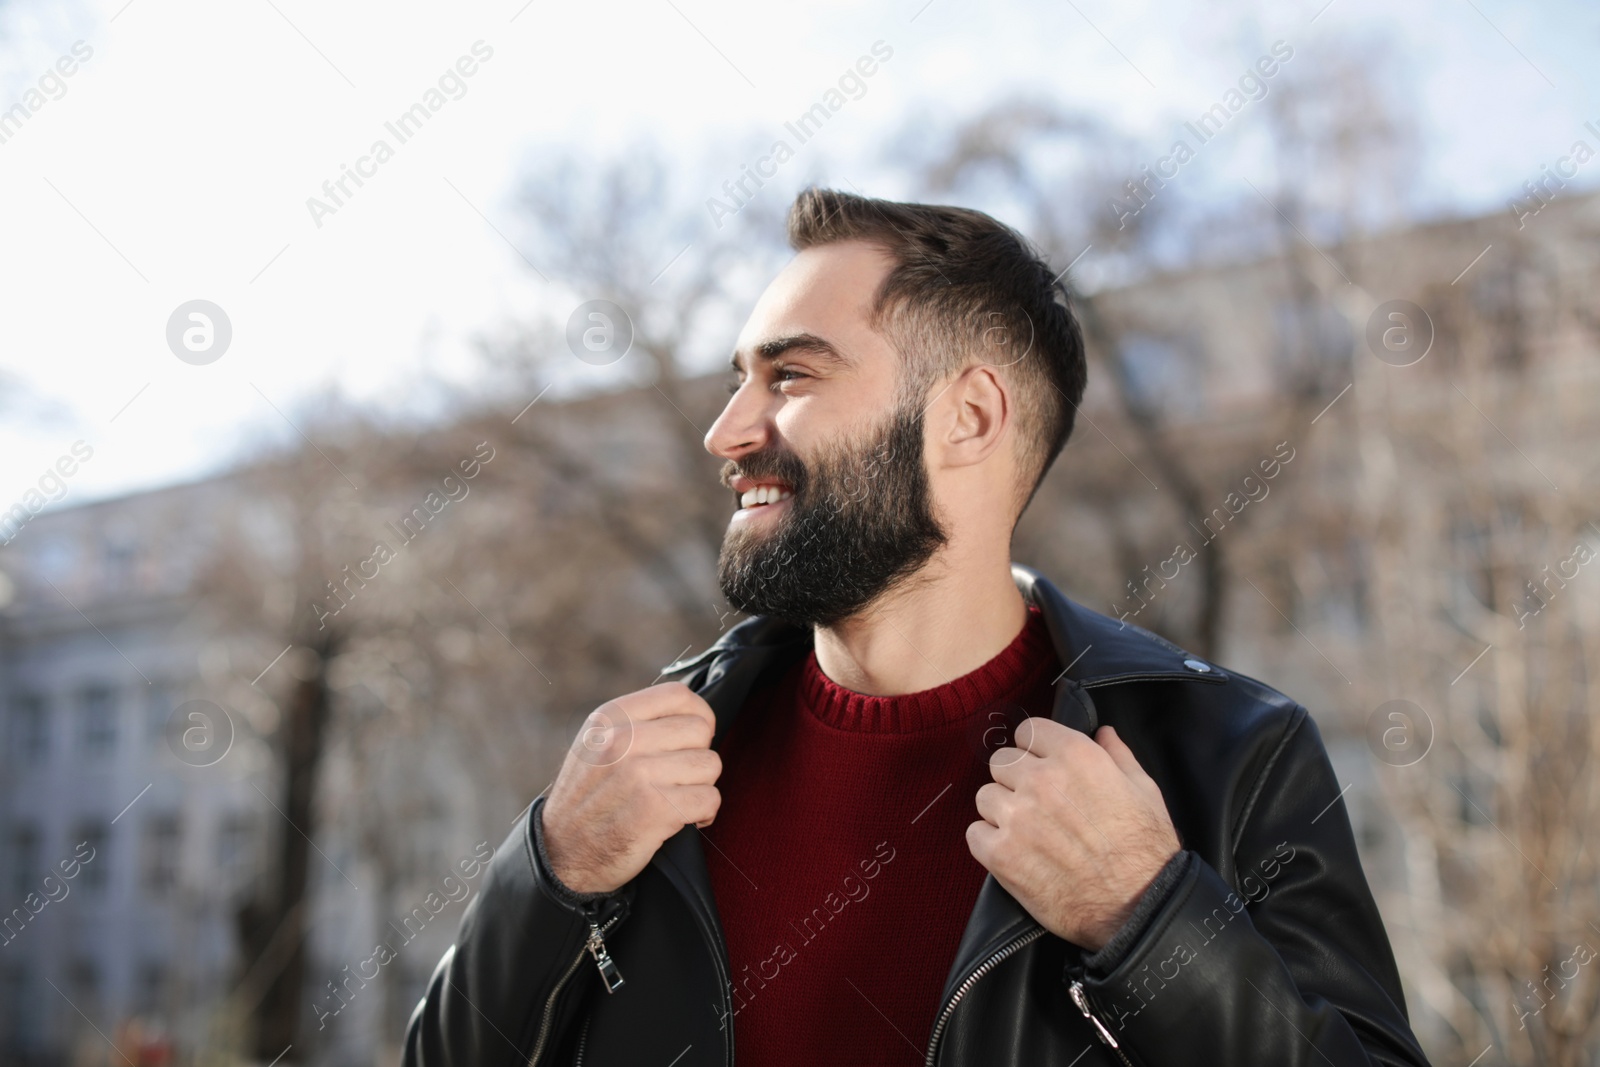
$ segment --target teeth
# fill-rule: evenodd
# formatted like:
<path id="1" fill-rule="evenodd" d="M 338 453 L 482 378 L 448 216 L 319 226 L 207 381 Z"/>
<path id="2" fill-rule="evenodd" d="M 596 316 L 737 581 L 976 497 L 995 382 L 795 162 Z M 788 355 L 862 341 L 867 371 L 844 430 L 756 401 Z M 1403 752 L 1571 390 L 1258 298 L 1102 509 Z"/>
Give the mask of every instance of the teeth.
<path id="1" fill-rule="evenodd" d="M 788 498 L 793 494 L 790 490 L 776 486 L 762 485 L 746 491 L 740 496 L 740 503 L 742 508 L 774 503 Z"/>

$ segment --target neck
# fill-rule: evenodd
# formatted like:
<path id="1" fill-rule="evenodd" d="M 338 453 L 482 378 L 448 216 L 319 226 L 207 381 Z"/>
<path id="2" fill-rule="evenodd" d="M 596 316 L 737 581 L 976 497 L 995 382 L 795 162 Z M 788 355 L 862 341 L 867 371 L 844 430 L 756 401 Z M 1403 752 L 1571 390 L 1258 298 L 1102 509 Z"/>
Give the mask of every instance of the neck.
<path id="1" fill-rule="evenodd" d="M 886 696 L 917 692 L 943 685 L 986 664 L 1013 641 L 1028 619 L 1026 604 L 1011 576 L 1009 552 L 987 552 L 982 559 L 958 559 L 944 552 L 935 555 L 913 578 L 879 598 L 863 612 L 832 627 L 817 627 L 814 644 L 819 668 L 834 682 L 857 693 Z"/>

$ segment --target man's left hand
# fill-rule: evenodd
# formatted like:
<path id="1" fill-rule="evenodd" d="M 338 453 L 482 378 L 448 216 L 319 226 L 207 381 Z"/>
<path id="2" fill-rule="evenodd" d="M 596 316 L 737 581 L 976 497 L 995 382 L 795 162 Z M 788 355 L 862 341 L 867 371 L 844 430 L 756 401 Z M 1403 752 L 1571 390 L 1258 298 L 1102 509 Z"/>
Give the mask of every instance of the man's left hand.
<path id="1" fill-rule="evenodd" d="M 1015 729 L 1015 747 L 1000 748 L 989 757 L 993 781 L 977 790 L 976 803 L 981 819 L 969 825 L 965 838 L 973 855 L 1045 929 L 1092 952 L 1101 949 L 1128 919 L 1147 886 L 1181 847 L 1159 788 L 1110 726 L 1102 727 L 1093 738 L 1045 717 L 1028 717 Z"/>

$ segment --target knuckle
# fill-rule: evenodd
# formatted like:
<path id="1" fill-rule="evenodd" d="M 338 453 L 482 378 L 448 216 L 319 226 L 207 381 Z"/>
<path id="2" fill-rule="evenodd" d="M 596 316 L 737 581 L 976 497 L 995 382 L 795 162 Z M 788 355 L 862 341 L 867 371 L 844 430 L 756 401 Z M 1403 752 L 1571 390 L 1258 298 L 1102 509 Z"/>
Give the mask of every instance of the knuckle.
<path id="1" fill-rule="evenodd" d="M 685 773 L 690 778 L 687 784 L 696 785 L 704 785 L 709 784 L 709 778 L 714 770 L 714 766 L 708 758 L 709 750 L 687 750 L 682 754 L 681 763 Z"/>
<path id="2" fill-rule="evenodd" d="M 604 731 L 597 727 L 592 727 L 587 724 L 578 731 L 569 747 L 567 762 L 585 764 L 599 762 L 595 757 L 603 755 L 609 742 Z"/>
<path id="3" fill-rule="evenodd" d="M 1004 768 L 1016 768 L 1018 773 L 1027 774 L 1029 762 L 1027 758 L 1029 754 L 1025 748 L 1010 747 L 998 749 L 990 756 L 989 763 L 991 769 Z"/>
<path id="4" fill-rule="evenodd" d="M 716 717 L 714 712 L 710 705 L 696 696 L 697 706 L 696 710 L 709 729 L 714 729 L 716 725 Z"/>

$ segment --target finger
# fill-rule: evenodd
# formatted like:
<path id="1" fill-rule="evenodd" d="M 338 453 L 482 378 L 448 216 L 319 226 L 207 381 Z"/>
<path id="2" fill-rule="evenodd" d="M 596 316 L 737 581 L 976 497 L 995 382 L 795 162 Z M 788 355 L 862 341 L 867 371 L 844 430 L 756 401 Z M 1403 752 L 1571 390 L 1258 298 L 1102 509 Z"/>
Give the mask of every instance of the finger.
<path id="1" fill-rule="evenodd" d="M 987 870 L 992 870 L 995 853 L 995 846 L 999 830 L 986 821 L 978 820 L 968 825 L 965 836 L 969 851 L 978 862 Z"/>
<path id="2" fill-rule="evenodd" d="M 713 821 L 720 807 L 720 792 L 714 785 L 675 785 L 663 787 L 656 786 L 658 793 L 666 802 L 673 813 L 673 821 L 688 825 L 706 826 Z"/>
<path id="3" fill-rule="evenodd" d="M 976 809 L 986 823 L 997 828 L 1010 810 L 1017 794 L 1003 785 L 992 782 L 980 787 L 974 797 Z"/>
<path id="4" fill-rule="evenodd" d="M 1062 724 L 1041 716 L 1029 716 L 1020 722 L 1014 732 L 1014 746 L 1042 757 L 1049 757 L 1063 751 L 1072 744 L 1072 735 L 1078 732 Z"/>
<path id="5" fill-rule="evenodd" d="M 1100 728 L 1095 735 L 1094 739 L 1109 756 L 1121 772 L 1131 780 L 1140 784 L 1151 780 L 1129 748 L 1116 733 L 1113 727 L 1107 725 Z"/>
<path id="6" fill-rule="evenodd" d="M 673 715 L 690 714 L 702 717 L 714 728 L 715 716 L 707 702 L 681 682 L 665 682 L 614 698 L 601 707 L 633 720 L 649 720 Z"/>
<path id="7" fill-rule="evenodd" d="M 709 749 L 684 749 L 641 756 L 643 779 L 662 787 L 714 784 L 722 771 L 722 762 L 718 753 Z"/>
<path id="8" fill-rule="evenodd" d="M 1026 775 L 1037 771 L 1042 761 L 1041 756 L 1023 749 L 1006 747 L 998 749 L 989 758 L 989 769 L 993 780 L 1013 790 L 1017 789 Z"/>
<path id="9" fill-rule="evenodd" d="M 712 726 L 699 716 L 690 714 L 676 714 L 632 724 L 636 738 L 635 750 L 646 753 L 709 748 L 712 737 Z"/>

